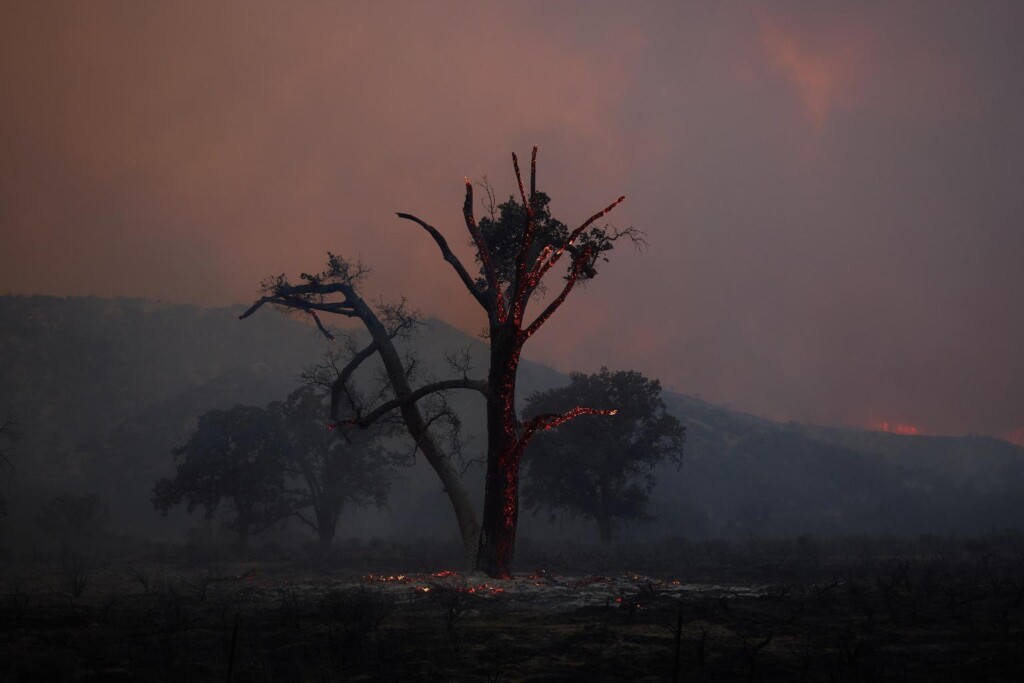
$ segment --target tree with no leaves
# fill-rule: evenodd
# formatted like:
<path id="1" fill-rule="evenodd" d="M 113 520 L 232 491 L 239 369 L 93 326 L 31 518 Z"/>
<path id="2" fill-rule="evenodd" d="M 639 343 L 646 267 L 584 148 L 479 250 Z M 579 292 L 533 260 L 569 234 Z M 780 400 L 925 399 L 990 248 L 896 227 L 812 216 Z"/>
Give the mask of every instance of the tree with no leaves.
<path id="1" fill-rule="evenodd" d="M 634 371 L 612 372 L 603 367 L 597 374 L 572 373 L 569 386 L 530 395 L 523 414 L 530 415 L 557 412 L 579 404 L 603 404 L 620 406 L 616 416 L 599 419 L 583 417 L 536 438 L 526 453 L 526 506 L 535 511 L 541 508 L 565 510 L 596 522 L 602 543 L 610 543 L 618 522 L 624 520 L 642 521 L 650 518 L 647 511 L 650 494 L 656 482 L 652 472 L 655 466 L 665 461 L 681 464 L 686 431 L 678 419 L 668 413 L 661 395 L 660 383 Z"/>
<path id="2" fill-rule="evenodd" d="M 331 336 L 318 317 L 320 311 L 358 318 L 367 328 L 373 341 L 363 352 L 380 354 L 396 397 L 353 421 L 361 427 L 398 408 L 414 440 L 429 442 L 429 431 L 422 420 L 416 420 L 416 401 L 436 392 L 460 388 L 478 390 L 486 399 L 487 429 L 486 479 L 483 515 L 476 548 L 475 567 L 493 577 L 509 576 L 519 510 L 519 467 L 526 447 L 536 432 L 556 427 L 582 415 L 613 415 L 614 407 L 575 406 L 563 412 L 537 415 L 522 423 L 515 412 L 516 378 L 523 346 L 561 306 L 579 282 L 596 276 L 596 265 L 615 240 L 625 236 L 639 243 L 641 234 L 632 228 L 617 232 L 594 225 L 626 198 L 620 197 L 571 231 L 547 216 L 547 197 L 536 190 L 536 146 L 531 157 L 529 193 L 524 185 L 516 155 L 512 155 L 521 202 L 510 201 L 503 212 L 477 224 L 474 214 L 473 184 L 466 180 L 463 218 L 480 264 L 480 277 L 475 279 L 452 251 L 445 237 L 432 225 L 409 213 L 396 214 L 418 225 L 436 242 L 441 254 L 487 317 L 490 354 L 487 381 L 464 378 L 431 384 L 412 391 L 386 329 L 354 289 L 351 264 L 332 256 L 327 271 L 317 276 L 303 275 L 304 284 L 293 285 L 282 276 L 267 284 L 263 297 L 241 316 L 245 318 L 266 303 L 307 312 L 326 335 Z M 472 528 L 465 520 L 476 521 L 460 483 L 454 495 L 450 484 L 458 480 L 447 457 L 438 449 L 434 456 L 424 452 L 443 482 L 459 518 L 464 543 L 472 543 Z M 557 293 L 531 318 L 526 310 L 546 275 L 564 265 L 564 279 Z M 339 376 L 339 387 L 347 379 Z"/>

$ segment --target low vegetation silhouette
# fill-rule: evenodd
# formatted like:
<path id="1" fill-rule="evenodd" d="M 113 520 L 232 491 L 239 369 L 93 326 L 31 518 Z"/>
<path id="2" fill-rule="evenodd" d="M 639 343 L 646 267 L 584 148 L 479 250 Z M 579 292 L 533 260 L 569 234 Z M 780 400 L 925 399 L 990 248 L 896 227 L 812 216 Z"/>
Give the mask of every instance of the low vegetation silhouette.
<path id="1" fill-rule="evenodd" d="M 75 544 L 81 546 L 94 540 L 107 529 L 109 522 L 109 505 L 96 494 L 71 495 L 67 494 L 60 494 L 42 504 L 33 521 L 35 526 L 47 537 L 58 540 L 63 545 Z"/>
<path id="2" fill-rule="evenodd" d="M 347 434 L 339 440 L 325 428 L 326 397 L 316 387 L 306 386 L 293 391 L 284 401 L 274 402 L 263 408 L 239 405 L 231 409 L 211 411 L 200 416 L 196 429 L 187 442 L 173 451 L 177 464 L 175 477 L 159 479 L 153 486 L 153 505 L 164 514 L 183 502 L 190 514 L 201 507 L 207 521 L 220 511 L 227 526 L 237 532 L 241 549 L 247 548 L 250 535 L 267 530 L 293 515 L 315 532 L 323 549 L 333 544 L 340 515 L 346 505 L 385 504 L 393 476 L 393 459 L 378 442 L 378 435 L 367 432 Z"/>

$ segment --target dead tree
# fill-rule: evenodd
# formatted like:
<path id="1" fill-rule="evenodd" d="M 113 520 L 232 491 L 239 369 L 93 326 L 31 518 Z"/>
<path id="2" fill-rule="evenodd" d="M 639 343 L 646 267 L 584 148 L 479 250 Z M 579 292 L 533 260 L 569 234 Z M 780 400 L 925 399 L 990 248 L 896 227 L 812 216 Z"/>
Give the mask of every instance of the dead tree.
<path id="1" fill-rule="evenodd" d="M 365 428 L 397 410 L 410 436 L 439 478 L 454 512 L 463 544 L 469 557 L 475 555 L 480 526 L 467 492 L 451 458 L 430 430 L 430 423 L 417 404 L 421 399 L 441 392 L 462 388 L 486 393 L 486 382 L 465 378 L 440 381 L 413 389 L 401 355 L 393 341 L 408 331 L 413 321 L 400 307 L 384 306 L 379 314 L 358 294 L 357 285 L 366 273 L 366 269 L 329 253 L 328 267 L 317 275 L 301 274 L 304 284 L 292 285 L 283 274 L 263 284 L 264 295 L 239 317 L 244 320 L 265 304 L 304 312 L 312 317 L 320 331 L 329 339 L 335 338 L 323 324 L 318 313 L 330 313 L 358 319 L 369 333 L 370 344 L 354 351 L 346 365 L 339 370 L 331 388 L 331 427 L 342 428 L 351 425 Z M 348 400 L 353 394 L 349 383 L 359 366 L 376 354 L 380 358 L 394 397 L 366 412 L 354 401 Z M 356 417 L 339 422 L 343 402 Z"/>
<path id="2" fill-rule="evenodd" d="M 486 395 L 487 434 L 488 438 L 484 505 L 476 568 L 494 577 L 509 577 L 519 511 L 519 469 L 525 449 L 536 432 L 556 427 L 578 416 L 590 414 L 612 415 L 615 408 L 576 407 L 562 414 L 542 414 L 521 424 L 515 411 L 516 377 L 524 344 L 560 307 L 579 281 L 596 275 L 595 262 L 616 238 L 626 236 L 638 242 L 640 234 L 633 229 L 611 233 L 592 226 L 626 198 L 620 197 L 559 240 L 545 234 L 545 245 L 538 253 L 534 248 L 538 228 L 536 212 L 540 195 L 536 188 L 536 146 L 531 155 L 529 195 L 525 189 L 517 158 L 512 156 L 525 218 L 517 252 L 511 262 L 496 263 L 474 216 L 473 184 L 467 180 L 463 210 L 465 225 L 473 241 L 481 267 L 482 278 L 474 281 L 437 229 L 413 215 L 399 212 L 398 217 L 415 222 L 435 240 L 443 256 L 487 315 L 490 356 Z M 529 303 L 544 277 L 568 254 L 568 265 L 561 290 L 531 321 L 526 314 Z"/>
<path id="3" fill-rule="evenodd" d="M 332 256 L 327 270 L 318 276 L 303 274 L 304 285 L 291 285 L 282 275 L 265 288 L 265 295 L 240 317 L 247 317 L 266 302 L 310 313 L 323 333 L 330 336 L 317 315 L 322 312 L 359 318 L 370 333 L 372 343 L 353 357 L 355 366 L 375 353 L 381 356 L 396 397 L 354 420 L 363 428 L 394 410 L 400 410 L 408 428 L 444 484 L 459 521 L 464 543 L 468 541 L 475 518 L 462 485 L 444 452 L 435 444 L 416 406 L 417 401 L 440 391 L 463 388 L 480 391 L 486 399 L 487 431 L 486 480 L 482 523 L 478 529 L 475 567 L 493 577 L 509 577 L 519 510 L 519 469 L 525 449 L 536 431 L 551 429 L 581 415 L 612 415 L 615 408 L 576 407 L 562 414 L 540 414 L 521 424 L 515 412 L 516 377 L 523 347 L 564 302 L 579 281 L 596 276 L 596 262 L 613 241 L 624 236 L 641 243 L 640 233 L 633 228 L 611 232 L 593 225 L 625 199 L 623 195 L 566 235 L 538 235 L 537 211 L 542 195 L 536 191 L 536 146 L 531 157 L 529 196 L 525 188 L 515 154 L 513 161 L 525 216 L 518 238 L 518 249 L 500 263 L 494 259 L 474 216 L 473 184 L 465 181 L 464 221 L 477 252 L 482 277 L 475 281 L 436 228 L 412 214 L 398 213 L 399 217 L 416 223 L 432 237 L 444 257 L 487 316 L 490 347 L 489 371 L 486 382 L 464 378 L 439 382 L 412 390 L 386 328 L 355 290 L 351 264 Z M 545 276 L 564 259 L 566 267 L 562 289 L 531 321 L 525 317 L 528 304 Z M 336 390 L 341 393 L 354 367 L 339 374 Z M 544 245 L 538 252 L 534 247 L 542 236 Z M 329 300 L 330 295 L 341 295 L 342 301 Z"/>

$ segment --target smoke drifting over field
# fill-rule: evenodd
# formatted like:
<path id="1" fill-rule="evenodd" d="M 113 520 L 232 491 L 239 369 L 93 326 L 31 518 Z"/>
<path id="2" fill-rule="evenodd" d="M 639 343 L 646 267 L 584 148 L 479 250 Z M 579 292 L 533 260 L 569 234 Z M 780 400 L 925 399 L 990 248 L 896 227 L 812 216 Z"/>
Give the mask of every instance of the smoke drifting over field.
<path id="1" fill-rule="evenodd" d="M 1024 297 L 1021 175 L 1020 6 L 1016 3 L 787 4 L 767 7 L 612 3 L 487 5 L 139 4 L 16 3 L 0 9 L 0 145 L 0 292 L 129 295 L 211 305 L 249 301 L 262 276 L 318 268 L 327 249 L 363 258 L 376 270 L 368 290 L 390 297 L 408 293 L 413 304 L 475 333 L 484 324 L 429 240 L 394 218 L 393 211 L 411 211 L 435 223 L 460 247 L 461 178 L 488 175 L 503 195 L 513 191 L 507 153 L 541 145 L 541 188 L 552 195 L 555 214 L 572 225 L 623 192 L 628 198 L 612 220 L 644 229 L 653 248 L 642 254 L 617 249 L 611 264 L 530 347 L 533 357 L 561 369 L 634 368 L 661 378 L 666 386 L 782 419 L 862 425 L 901 424 L 924 433 L 982 433 L 1010 437 L 1024 428 L 1024 319 L 1016 311 Z"/>

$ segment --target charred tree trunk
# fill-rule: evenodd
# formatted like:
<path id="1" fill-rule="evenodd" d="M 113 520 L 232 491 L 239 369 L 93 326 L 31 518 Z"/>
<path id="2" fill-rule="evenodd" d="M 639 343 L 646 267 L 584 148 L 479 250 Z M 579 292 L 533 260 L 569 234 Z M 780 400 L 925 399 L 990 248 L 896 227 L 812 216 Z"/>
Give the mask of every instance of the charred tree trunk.
<path id="1" fill-rule="evenodd" d="M 476 568 L 492 577 L 507 578 L 510 574 L 518 517 L 519 502 L 518 498 L 519 468 L 522 455 L 520 444 L 520 428 L 515 409 L 515 391 L 520 352 L 518 329 L 506 324 L 492 329 L 489 380 L 490 394 L 487 401 L 488 446 L 484 506 Z"/>
<path id="2" fill-rule="evenodd" d="M 392 342 L 387 330 L 364 301 L 353 293 L 348 295 L 358 315 L 373 339 L 399 404 L 399 410 L 408 431 L 441 481 L 444 491 L 448 497 L 457 521 L 461 539 L 468 558 L 472 559 L 477 548 L 480 527 L 468 494 L 448 455 L 435 441 L 421 412 L 412 398 L 414 393 L 406 376 L 405 369 L 398 352 Z"/>
<path id="3" fill-rule="evenodd" d="M 432 235 L 469 289 L 488 313 L 491 346 L 487 404 L 488 447 L 484 507 L 476 567 L 494 578 L 510 577 L 519 510 L 519 472 L 522 456 L 534 432 L 555 427 L 582 414 L 614 414 L 615 410 L 599 410 L 577 407 L 561 415 L 540 415 L 521 426 L 515 412 L 516 376 L 523 345 L 563 303 L 579 278 L 594 276 L 593 261 L 598 253 L 593 245 L 578 246 L 574 243 L 594 222 L 623 201 L 622 197 L 586 221 L 557 246 L 548 245 L 535 256 L 532 250 L 538 227 L 535 214 L 537 148 L 533 147 L 528 194 L 514 153 L 513 163 L 525 212 L 525 223 L 510 280 L 500 277 L 489 248 L 474 217 L 472 184 L 467 180 L 464 213 L 467 228 L 477 248 L 483 280 L 480 286 L 474 283 L 434 228 L 411 216 L 398 214 L 417 222 Z M 542 278 L 567 252 L 573 256 L 561 292 L 528 324 L 525 319 L 525 311 Z"/>
<path id="4" fill-rule="evenodd" d="M 340 508 L 327 509 L 326 507 L 319 507 L 315 510 L 317 522 L 316 529 L 321 550 L 326 551 L 332 546 L 336 535 L 336 528 L 341 512 Z"/>

